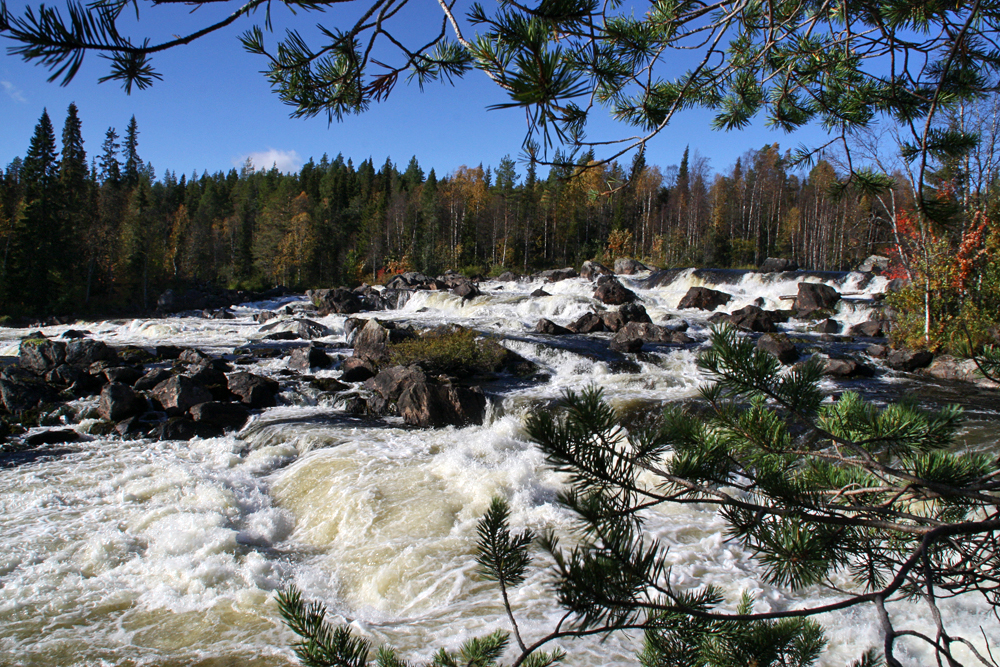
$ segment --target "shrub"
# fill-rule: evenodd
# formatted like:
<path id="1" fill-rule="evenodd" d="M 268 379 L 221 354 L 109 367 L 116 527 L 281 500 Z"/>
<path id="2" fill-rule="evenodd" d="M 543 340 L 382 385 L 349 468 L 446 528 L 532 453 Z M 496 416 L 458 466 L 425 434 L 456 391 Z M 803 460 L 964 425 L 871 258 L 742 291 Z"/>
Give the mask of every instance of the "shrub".
<path id="1" fill-rule="evenodd" d="M 502 368 L 509 354 L 507 350 L 494 340 L 487 338 L 480 338 L 475 331 L 462 327 L 434 329 L 420 337 L 407 340 L 394 344 L 390 348 L 390 360 L 393 365 L 418 365 L 429 373 L 450 375 L 459 377 L 496 372 Z"/>

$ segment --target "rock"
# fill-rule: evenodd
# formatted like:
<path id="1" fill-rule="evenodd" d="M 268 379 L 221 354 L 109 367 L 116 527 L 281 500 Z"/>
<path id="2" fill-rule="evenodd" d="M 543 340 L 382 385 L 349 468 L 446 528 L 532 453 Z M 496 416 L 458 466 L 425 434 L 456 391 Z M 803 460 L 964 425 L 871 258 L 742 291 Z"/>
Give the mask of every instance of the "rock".
<path id="1" fill-rule="evenodd" d="M 872 358 L 883 359 L 887 357 L 890 351 L 890 350 L 887 346 L 874 344 L 876 345 L 869 345 L 866 349 L 866 354 Z"/>
<path id="2" fill-rule="evenodd" d="M 766 334 L 757 339 L 757 348 L 770 354 L 783 364 L 787 365 L 796 361 L 800 356 L 794 344 L 789 340 L 787 336 L 779 335 Z"/>
<path id="3" fill-rule="evenodd" d="M 501 282 L 517 282 L 520 278 L 518 275 L 510 271 L 505 271 L 495 278 L 496 281 Z"/>
<path id="4" fill-rule="evenodd" d="M 157 358 L 164 360 L 178 359 L 185 349 L 172 345 L 162 345 L 164 346 L 157 345 L 154 353 Z"/>
<path id="5" fill-rule="evenodd" d="M 53 385 L 66 387 L 71 394 L 76 397 L 90 396 L 98 392 L 104 384 L 103 378 L 94 377 L 84 370 L 64 364 L 44 375 L 45 381 Z"/>
<path id="6" fill-rule="evenodd" d="M 272 379 L 246 372 L 236 372 L 227 376 L 228 389 L 233 395 L 237 396 L 242 403 L 252 409 L 261 409 L 276 406 L 276 396 L 280 389 L 279 384 Z"/>
<path id="7" fill-rule="evenodd" d="M 644 341 L 638 337 L 625 335 L 626 331 L 623 329 L 614 336 L 609 344 L 610 349 L 617 352 L 627 353 L 632 353 L 640 351 L 643 347 Z"/>
<path id="8" fill-rule="evenodd" d="M 41 375 L 54 369 L 65 362 L 67 344 L 61 341 L 54 341 L 44 337 L 29 337 L 21 341 L 19 348 L 19 363 L 21 367 L 34 373 Z"/>
<path id="9" fill-rule="evenodd" d="M 323 392 L 336 393 L 349 390 L 351 387 L 343 382 L 331 377 L 307 377 L 303 380 L 307 380 L 310 386 Z"/>
<path id="10" fill-rule="evenodd" d="M 306 295 L 317 309 L 318 313 L 323 316 L 333 313 L 338 314 L 353 314 L 361 311 L 362 307 L 360 299 L 349 289 L 342 287 L 331 289 L 307 290 Z"/>
<path id="11" fill-rule="evenodd" d="M 823 373 L 828 376 L 844 378 L 867 377 L 873 375 L 873 370 L 867 366 L 853 359 L 829 358 L 825 360 Z"/>
<path id="12" fill-rule="evenodd" d="M 357 333 L 353 340 L 354 356 L 371 362 L 376 365 L 388 360 L 389 354 L 389 345 L 391 340 L 389 330 L 377 320 L 369 319 Z"/>
<path id="13" fill-rule="evenodd" d="M 798 284 L 798 293 L 793 304 L 793 309 L 801 318 L 816 310 L 831 310 L 841 298 L 839 293 L 832 287 L 818 283 L 803 282 Z"/>
<path id="14" fill-rule="evenodd" d="M 799 267 L 796 261 L 783 258 L 773 258 L 769 257 L 759 266 L 759 271 L 767 273 L 791 271 L 796 271 Z"/>
<path id="15" fill-rule="evenodd" d="M 55 401 L 57 397 L 56 390 L 31 372 L 19 367 L 9 366 L 0 375 L 0 398 L 5 409 L 12 414 L 19 414 L 38 407 L 43 404 Z"/>
<path id="16" fill-rule="evenodd" d="M 299 334 L 294 331 L 275 331 L 277 332 L 269 333 L 262 337 L 264 340 L 283 341 L 299 340 L 300 338 Z"/>
<path id="17" fill-rule="evenodd" d="M 300 338 L 307 340 L 311 340 L 329 336 L 334 332 L 327 327 L 314 321 L 307 319 L 300 319 L 295 321 L 297 322 L 297 332 Z"/>
<path id="18" fill-rule="evenodd" d="M 208 361 L 212 358 L 207 354 L 197 349 L 189 348 L 182 351 L 177 358 L 180 362 L 187 364 L 199 364 Z"/>
<path id="19" fill-rule="evenodd" d="M 409 290 L 392 289 L 386 288 L 379 295 L 382 305 L 384 310 L 394 310 L 402 308 L 408 301 L 413 293 Z"/>
<path id="20" fill-rule="evenodd" d="M 312 345 L 305 347 L 294 349 L 289 356 L 288 367 L 303 372 L 307 372 L 312 368 L 328 368 L 332 365 L 332 361 L 325 351 Z"/>
<path id="21" fill-rule="evenodd" d="M 54 429 L 35 433 L 25 437 L 24 443 L 30 446 L 36 446 L 77 442 L 81 440 L 81 436 L 75 429 Z"/>
<path id="22" fill-rule="evenodd" d="M 219 364 L 221 360 L 211 360 L 189 367 L 189 377 L 196 384 L 208 390 L 216 401 L 227 401 L 235 399 L 228 387 L 228 379 L 225 373 L 231 370 L 226 363 Z"/>
<path id="23" fill-rule="evenodd" d="M 442 289 L 446 287 L 445 283 L 427 276 L 418 272 L 405 272 L 395 276 L 386 283 L 386 288 L 393 289 Z"/>
<path id="24" fill-rule="evenodd" d="M 933 358 L 933 354 L 925 350 L 917 350 L 901 349 L 890 352 L 886 360 L 890 368 L 898 371 L 911 372 L 929 366 Z"/>
<path id="25" fill-rule="evenodd" d="M 145 400 L 126 384 L 113 382 L 105 386 L 101 393 L 97 411 L 102 418 L 109 421 L 117 422 L 144 413 L 147 408 Z"/>
<path id="26" fill-rule="evenodd" d="M 891 261 L 888 257 L 876 255 L 872 255 L 867 258 L 858 266 L 857 271 L 864 272 L 881 273 L 889 269 Z"/>
<path id="27" fill-rule="evenodd" d="M 842 330 L 842 325 L 836 320 L 827 318 L 813 327 L 812 331 L 823 334 L 839 334 Z"/>
<path id="28" fill-rule="evenodd" d="M 638 297 L 635 293 L 623 286 L 615 276 L 602 276 L 598 281 L 598 285 L 594 293 L 593 297 L 604 303 L 611 305 L 620 305 L 636 301 Z"/>
<path id="29" fill-rule="evenodd" d="M 196 383 L 189 377 L 182 375 L 176 375 L 155 386 L 150 395 L 170 414 L 177 414 L 185 412 L 195 405 L 213 400 L 213 396 L 207 389 Z"/>
<path id="30" fill-rule="evenodd" d="M 238 430 L 243 427 L 249 418 L 249 409 L 243 405 L 236 403 L 211 401 L 191 406 L 190 413 L 195 423 L 202 423 L 224 429 L 231 430 Z"/>
<path id="31" fill-rule="evenodd" d="M 555 269 L 542 271 L 538 276 L 550 282 L 555 282 L 578 277 L 577 271 L 572 267 L 568 267 L 561 269 Z"/>
<path id="32" fill-rule="evenodd" d="M 993 382 L 985 379 L 972 359 L 959 360 L 950 355 L 936 356 L 924 372 L 929 375 L 938 379 L 987 384 L 995 386 Z"/>
<path id="33" fill-rule="evenodd" d="M 141 366 L 156 361 L 155 356 L 145 349 L 140 347 L 132 346 L 126 346 L 115 351 L 115 357 L 125 364 L 135 366 Z M 67 355 L 69 358 L 70 354 L 68 349 Z M 113 357 L 106 360 L 113 360 Z"/>
<path id="34" fill-rule="evenodd" d="M 277 314 L 272 311 L 263 311 L 256 313 L 253 317 L 254 321 L 259 324 L 263 324 L 277 317 Z"/>
<path id="35" fill-rule="evenodd" d="M 110 383 L 119 383 L 131 386 L 143 376 L 143 371 L 131 366 L 117 366 L 104 369 L 104 375 Z"/>
<path id="36" fill-rule="evenodd" d="M 102 341 L 84 338 L 69 342 L 66 347 L 65 363 L 79 367 L 86 367 L 97 361 L 112 361 L 118 358 L 116 352 Z"/>
<path id="37" fill-rule="evenodd" d="M 778 330 L 774 317 L 770 311 L 766 311 L 756 306 L 749 305 L 733 312 L 728 317 L 728 321 L 734 326 L 740 329 L 753 332 L 770 333 L 776 333 Z"/>
<path id="38" fill-rule="evenodd" d="M 603 320 L 599 315 L 593 312 L 588 312 L 567 327 L 570 332 L 582 334 L 604 331 L 605 327 Z"/>
<path id="39" fill-rule="evenodd" d="M 164 423 L 160 432 L 160 440 L 169 441 L 188 441 L 200 435 L 198 427 L 193 420 L 185 417 L 175 417 L 168 420 Z"/>
<path id="40" fill-rule="evenodd" d="M 86 337 L 91 332 L 84 330 L 78 330 L 68 329 L 61 334 L 60 338 L 68 340 L 78 339 Z"/>
<path id="41" fill-rule="evenodd" d="M 624 305 L 615 311 L 606 311 L 600 315 L 607 331 L 616 332 L 631 322 L 651 322 L 651 321 L 644 307 L 640 304 L 633 303 Z"/>
<path id="42" fill-rule="evenodd" d="M 486 397 L 480 390 L 455 386 L 451 384 L 436 384 L 422 382 L 409 385 L 401 393 L 397 401 L 397 409 L 407 424 L 422 427 L 439 427 L 451 425 L 481 424 L 485 418 L 486 406 Z"/>
<path id="43" fill-rule="evenodd" d="M 459 284 L 452 289 L 452 293 L 462 298 L 463 302 L 472 299 L 481 295 L 480 291 L 476 285 L 470 281 L 467 280 Z"/>
<path id="44" fill-rule="evenodd" d="M 870 337 L 884 337 L 883 322 L 874 320 L 870 320 L 855 325 L 850 328 L 849 334 L 853 336 Z"/>
<path id="45" fill-rule="evenodd" d="M 597 262 L 588 260 L 583 263 L 579 273 L 582 278 L 592 281 L 603 275 L 613 275 L 613 271 L 607 267 Z"/>
<path id="46" fill-rule="evenodd" d="M 127 440 L 150 437 L 159 437 L 158 431 L 162 429 L 164 413 L 149 412 L 141 415 L 128 418 L 117 423 L 115 429 L 122 438 Z"/>
<path id="47" fill-rule="evenodd" d="M 697 308 L 701 310 L 711 311 L 727 304 L 732 298 L 730 294 L 708 288 L 698 286 L 694 286 L 689 289 L 678 305 L 678 309 Z"/>
<path id="48" fill-rule="evenodd" d="M 542 318 L 536 323 L 535 332 L 538 333 L 550 335 L 565 335 L 574 333 L 570 329 L 557 324 L 546 318 Z"/>
<path id="49" fill-rule="evenodd" d="M 543 289 L 540 288 L 533 291 L 530 295 L 532 297 L 542 297 L 551 296 L 551 294 L 547 292 Z"/>
<path id="50" fill-rule="evenodd" d="M 375 376 L 375 371 L 373 365 L 369 362 L 363 359 L 356 357 L 350 357 L 343 360 L 343 371 L 340 379 L 345 382 L 363 382 Z"/>
<path id="51" fill-rule="evenodd" d="M 628 258 L 617 258 L 614 264 L 614 273 L 622 275 L 633 275 L 640 272 L 649 271 L 655 271 L 656 268 L 634 259 Z"/>
<path id="52" fill-rule="evenodd" d="M 149 371 L 134 383 L 134 389 L 137 391 L 147 391 L 152 389 L 160 383 L 170 378 L 173 374 L 170 370 L 161 368 L 154 368 Z"/>
<path id="53" fill-rule="evenodd" d="M 419 366 L 413 365 L 410 366 L 395 366 L 381 371 L 371 381 L 371 387 L 377 391 L 387 402 L 396 402 L 403 391 L 410 385 L 429 382 L 426 374 Z"/>

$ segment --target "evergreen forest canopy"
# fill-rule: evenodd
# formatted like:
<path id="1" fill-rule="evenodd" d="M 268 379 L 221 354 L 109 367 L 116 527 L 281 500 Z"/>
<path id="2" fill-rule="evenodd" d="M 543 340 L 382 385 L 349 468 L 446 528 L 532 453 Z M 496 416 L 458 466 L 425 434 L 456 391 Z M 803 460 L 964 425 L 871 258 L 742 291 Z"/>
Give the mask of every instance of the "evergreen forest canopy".
<path id="1" fill-rule="evenodd" d="M 340 156 L 307 162 L 296 175 L 246 164 L 240 170 L 179 177 L 167 168 L 159 179 L 153 166 L 140 160 L 138 122 L 132 117 L 122 138 L 110 127 L 101 146 L 89 156 L 83 144 L 79 111 L 71 104 L 64 123 L 60 150 L 49 114 L 43 113 L 25 155 L 9 163 L 0 182 L 0 300 L 5 315 L 75 313 L 111 308 L 150 309 L 165 288 L 206 282 L 228 287 L 261 288 L 283 285 L 298 289 L 375 281 L 407 269 L 436 275 L 449 267 L 480 275 L 574 265 L 595 258 L 611 261 L 620 256 L 640 257 L 661 266 L 755 267 L 768 256 L 785 256 L 814 269 L 847 269 L 890 244 L 892 227 L 885 201 L 850 187 L 847 196 L 831 197 L 827 192 L 840 175 L 832 163 L 820 159 L 810 171 L 794 169 L 776 144 L 750 151 L 725 174 L 710 174 L 707 160 L 685 150 L 678 165 L 660 169 L 640 156 L 627 166 L 595 164 L 588 154 L 571 167 L 555 167 L 541 180 L 530 163 L 524 175 L 509 157 L 496 166 L 461 167 L 440 179 L 433 170 L 425 174 L 414 156 L 402 171 L 388 159 L 378 167 L 369 159 L 356 165 Z M 901 185 L 900 200 L 913 201 Z"/>

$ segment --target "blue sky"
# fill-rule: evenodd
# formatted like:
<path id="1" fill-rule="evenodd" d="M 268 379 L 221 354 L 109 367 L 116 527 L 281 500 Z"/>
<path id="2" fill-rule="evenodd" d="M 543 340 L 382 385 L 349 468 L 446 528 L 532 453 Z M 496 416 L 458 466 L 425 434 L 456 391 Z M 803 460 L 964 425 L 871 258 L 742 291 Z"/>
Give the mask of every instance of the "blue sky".
<path id="1" fill-rule="evenodd" d="M 518 159 L 527 127 L 522 110 L 487 111 L 487 107 L 507 100 L 482 72 L 471 72 L 454 87 L 433 83 L 421 93 L 416 85 L 399 84 L 387 102 L 373 105 L 367 113 L 328 125 L 326 118 L 293 119 L 261 74 L 264 59 L 244 53 L 237 37 L 252 24 L 245 20 L 194 43 L 156 56 L 152 63 L 164 77 L 149 89 L 127 95 L 116 82 L 96 83 L 107 71 L 106 62 L 90 54 L 75 79 L 66 88 L 46 81 L 48 71 L 7 54 L 11 41 L 0 38 L 0 168 L 24 153 L 43 108 L 47 108 L 58 135 L 70 101 L 78 105 L 88 157 L 96 156 L 109 126 L 122 135 L 133 114 L 139 126 L 139 155 L 161 175 L 165 169 L 180 173 L 227 171 L 251 157 L 258 168 L 297 169 L 311 157 L 343 155 L 357 164 L 370 156 L 379 167 L 388 156 L 402 169 L 414 154 L 426 172 L 433 167 L 441 177 L 464 165 L 496 166 L 505 154 Z M 807 129 L 792 135 L 765 129 L 760 121 L 744 132 L 713 132 L 710 113 L 694 111 L 681 115 L 647 147 L 647 162 L 665 167 L 679 163 L 685 145 L 709 160 L 712 171 L 726 171 L 746 150 L 777 141 L 783 149 L 825 140 L 820 129 Z M 169 6 L 154 9 L 141 4 L 141 29 L 157 38 L 183 33 L 220 15 L 217 6 L 191 14 L 185 7 Z M 345 21 L 334 12 L 291 15 L 276 3 L 276 27 L 288 24 L 305 30 L 319 21 L 332 26 Z M 591 139 L 632 135 L 631 128 L 616 124 L 598 110 L 590 127 Z M 406 30 L 417 30 L 441 19 L 435 4 L 424 3 L 427 13 L 403 17 Z M 26 3 L 15 1 L 7 5 L 18 15 Z"/>

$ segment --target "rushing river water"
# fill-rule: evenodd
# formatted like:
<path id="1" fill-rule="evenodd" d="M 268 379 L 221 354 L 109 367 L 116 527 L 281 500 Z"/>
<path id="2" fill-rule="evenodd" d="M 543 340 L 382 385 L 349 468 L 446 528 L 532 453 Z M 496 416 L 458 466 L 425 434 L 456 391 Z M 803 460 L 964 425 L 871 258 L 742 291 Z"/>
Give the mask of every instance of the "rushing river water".
<path id="1" fill-rule="evenodd" d="M 0 665 L 295 665 L 289 645 L 294 638 L 279 621 L 273 592 L 292 582 L 376 645 L 387 642 L 400 647 L 409 660 L 427 660 L 438 647 L 455 648 L 466 638 L 508 627 L 494 586 L 475 577 L 475 525 L 495 494 L 510 499 L 515 528 L 570 530 L 569 515 L 554 502 L 560 481 L 524 436 L 521 423 L 528 410 L 549 404 L 565 390 L 596 384 L 624 411 L 691 398 L 702 381 L 695 364 L 699 345 L 656 351 L 622 365 L 582 337 L 555 339 L 531 333 L 540 316 L 564 325 L 595 307 L 590 282 L 575 278 L 554 284 L 484 282 L 483 295 L 467 302 L 448 293 L 417 292 L 401 310 L 363 315 L 429 326 L 451 321 L 498 335 L 508 347 L 541 365 L 550 378 L 544 383 L 498 387 L 484 426 L 420 430 L 405 427 L 400 420 L 370 421 L 350 416 L 328 397 L 288 388 L 281 406 L 260 413 L 238 434 L 183 443 L 97 439 L 65 446 L 55 455 L 0 469 Z M 677 586 L 720 585 L 734 604 L 743 589 L 756 593 L 760 609 L 777 609 L 833 595 L 816 588 L 791 596 L 761 585 L 758 567 L 741 547 L 722 539 L 722 522 L 706 507 L 666 507 L 650 518 L 650 529 L 671 548 L 672 578 Z M 191 317 L 74 324 L 111 345 L 176 344 L 222 354 L 261 335 L 251 316 L 260 310 L 294 305 L 300 298 L 238 306 L 235 321 Z M 729 311 L 763 297 L 766 309 L 788 307 L 779 297 L 795 294 L 800 275 L 687 271 L 666 285 L 645 290 L 638 279 L 621 278 L 640 295 L 655 324 L 672 315 L 687 318 L 700 345 L 707 338 L 706 314 L 675 310 L 690 285 L 707 284 L 735 295 Z M 969 403 L 971 422 L 965 433 L 971 447 L 990 447 L 997 419 L 990 391 L 919 385 L 888 370 L 858 386 L 879 400 L 891 400 L 919 386 L 929 406 L 953 399 Z M 821 665 L 845 665 L 879 642 L 875 621 L 867 608 L 823 616 L 831 646 Z M 528 638 L 544 634 L 559 616 L 546 585 L 545 563 L 540 561 L 511 599 Z M 868 320 L 872 294 L 885 289 L 884 279 L 852 274 L 805 277 L 829 283 L 850 296 L 838 305 L 837 319 L 848 325 Z M 567 643 L 570 665 L 633 665 L 637 637 L 613 637 L 608 641 Z M 1000 644 L 1000 628 L 977 597 L 947 605 L 945 611 L 955 628 Z M 14 356 L 23 330 L 0 329 L 0 355 Z M 895 605 L 900 624 L 922 623 L 926 612 L 919 606 Z M 285 360 L 263 360 L 249 370 L 281 378 Z M 319 319 L 335 333 L 326 342 L 344 342 L 344 315 Z M 904 664 L 924 665 L 925 654 L 903 652 Z M 67 327 L 48 327 L 47 335 L 59 335 Z M 552 296 L 530 297 L 541 286 Z"/>

